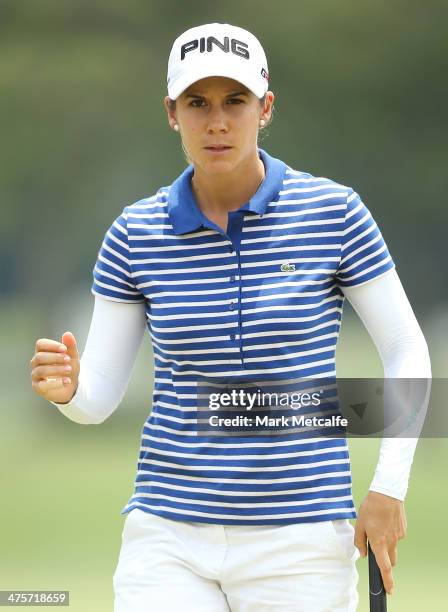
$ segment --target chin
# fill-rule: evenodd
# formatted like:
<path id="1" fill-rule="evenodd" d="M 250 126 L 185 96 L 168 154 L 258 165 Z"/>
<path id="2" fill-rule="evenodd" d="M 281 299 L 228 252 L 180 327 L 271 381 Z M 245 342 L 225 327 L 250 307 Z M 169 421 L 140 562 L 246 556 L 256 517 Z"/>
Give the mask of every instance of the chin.
<path id="1" fill-rule="evenodd" d="M 212 173 L 221 174 L 230 172 L 234 170 L 238 165 L 238 160 L 232 151 L 232 153 L 221 156 L 217 156 L 209 155 L 207 153 L 200 155 L 200 166 L 208 173 Z"/>
<path id="2" fill-rule="evenodd" d="M 222 160 L 213 160 L 205 162 L 204 167 L 209 173 L 221 174 L 230 172 L 234 170 L 237 166 L 237 164 Z"/>

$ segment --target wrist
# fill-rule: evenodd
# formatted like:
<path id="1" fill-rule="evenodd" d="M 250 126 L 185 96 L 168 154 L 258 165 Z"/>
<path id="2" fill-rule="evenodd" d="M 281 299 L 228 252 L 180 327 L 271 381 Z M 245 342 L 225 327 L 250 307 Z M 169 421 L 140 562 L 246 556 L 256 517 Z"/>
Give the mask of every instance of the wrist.
<path id="1" fill-rule="evenodd" d="M 395 499 L 403 502 L 405 498 L 405 492 L 402 490 L 398 490 L 393 488 L 385 487 L 380 486 L 372 484 L 369 489 L 369 493 L 375 493 Z"/>
<path id="2" fill-rule="evenodd" d="M 70 398 L 65 402 L 53 402 L 61 405 L 67 405 L 71 403 L 74 398 L 76 394 L 78 389 L 79 383 L 77 383 L 75 388 Z"/>
<path id="3" fill-rule="evenodd" d="M 379 490 L 372 490 L 370 489 L 367 494 L 367 497 L 372 500 L 379 501 L 390 501 L 403 503 L 404 500 L 399 498 L 392 493 Z"/>

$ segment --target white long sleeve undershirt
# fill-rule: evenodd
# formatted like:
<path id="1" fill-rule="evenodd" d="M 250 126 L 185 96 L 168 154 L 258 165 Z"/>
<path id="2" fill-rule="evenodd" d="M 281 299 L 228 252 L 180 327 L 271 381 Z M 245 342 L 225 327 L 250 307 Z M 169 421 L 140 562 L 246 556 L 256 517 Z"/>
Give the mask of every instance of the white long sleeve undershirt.
<path id="1" fill-rule="evenodd" d="M 119 405 L 125 393 L 146 327 L 145 303 L 127 303 L 111 301 L 95 295 L 94 309 L 86 344 L 80 362 L 80 373 L 77 390 L 70 402 L 63 404 L 52 402 L 66 416 L 73 421 L 83 424 L 99 424 L 109 417 Z M 385 378 L 431 378 L 431 365 L 426 342 L 395 269 L 391 269 L 383 275 L 361 285 L 341 289 L 364 324 L 379 352 L 383 365 Z M 418 438 L 384 438 L 381 443 L 379 459 L 370 489 L 401 500 L 405 498 L 408 486 L 410 471 Z"/>
<path id="2" fill-rule="evenodd" d="M 391 269 L 386 274 L 363 285 L 342 289 L 345 295 L 364 324 L 374 343 L 382 360 L 385 378 L 424 378 L 429 380 L 432 376 L 430 358 L 426 341 L 414 314 L 398 275 L 395 269 Z M 380 448 L 379 458 L 373 479 L 369 489 L 404 501 L 407 492 L 411 467 L 419 437 L 383 437 Z"/>

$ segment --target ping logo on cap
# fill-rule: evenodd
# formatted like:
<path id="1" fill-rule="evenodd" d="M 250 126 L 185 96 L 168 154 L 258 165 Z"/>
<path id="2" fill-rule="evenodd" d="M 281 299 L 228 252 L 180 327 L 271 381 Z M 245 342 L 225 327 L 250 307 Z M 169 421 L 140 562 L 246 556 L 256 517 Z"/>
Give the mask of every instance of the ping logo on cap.
<path id="1" fill-rule="evenodd" d="M 189 41 L 181 46 L 181 61 L 183 61 L 187 53 L 194 51 L 198 49 L 200 53 L 208 52 L 212 52 L 214 46 L 226 53 L 230 52 L 246 59 L 250 57 L 247 43 L 234 38 L 230 39 L 228 36 L 224 36 L 223 43 L 213 36 L 208 37 L 203 37 Z"/>

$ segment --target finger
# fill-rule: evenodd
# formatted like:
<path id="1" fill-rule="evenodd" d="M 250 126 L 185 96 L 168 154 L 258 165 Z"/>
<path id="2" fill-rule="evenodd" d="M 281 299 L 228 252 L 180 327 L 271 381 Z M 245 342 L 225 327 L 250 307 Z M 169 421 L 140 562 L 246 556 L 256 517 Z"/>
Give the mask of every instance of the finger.
<path id="1" fill-rule="evenodd" d="M 56 352 L 66 351 L 66 348 L 64 344 L 60 342 L 51 339 L 41 338 L 36 341 L 35 348 L 35 352 L 45 351 Z"/>
<path id="2" fill-rule="evenodd" d="M 398 554 L 397 547 L 396 545 L 392 545 L 389 549 L 389 556 L 392 567 L 395 567 L 397 563 Z"/>
<path id="3" fill-rule="evenodd" d="M 361 557 L 365 557 L 367 554 L 367 538 L 366 533 L 364 529 L 360 524 L 356 523 L 355 526 L 355 531 L 354 542 L 355 546 L 359 549 Z"/>
<path id="4" fill-rule="evenodd" d="M 70 357 L 66 353 L 54 352 L 37 352 L 30 361 L 30 366 L 33 368 L 39 365 L 54 364 L 62 364 L 70 361 Z"/>
<path id="5" fill-rule="evenodd" d="M 371 545 L 378 565 L 380 570 L 385 590 L 388 594 L 392 594 L 393 589 L 394 585 L 393 578 L 391 562 L 389 556 L 387 549 L 384 545 L 376 546 L 375 548 Z"/>
<path id="6" fill-rule="evenodd" d="M 33 386 L 40 394 L 44 394 L 51 390 L 63 388 L 67 386 L 71 383 L 71 379 L 67 377 L 61 378 L 50 378 L 36 382 L 33 382 Z"/>
<path id="7" fill-rule="evenodd" d="M 31 375 L 32 380 L 37 381 L 51 377 L 56 378 L 66 376 L 71 372 L 71 366 L 67 364 L 65 365 L 48 365 L 38 366 L 33 369 Z"/>
<path id="8" fill-rule="evenodd" d="M 68 331 L 62 335 L 62 343 L 66 346 L 67 350 L 67 354 L 72 358 L 78 358 L 78 351 L 76 339 L 74 335 Z"/>

